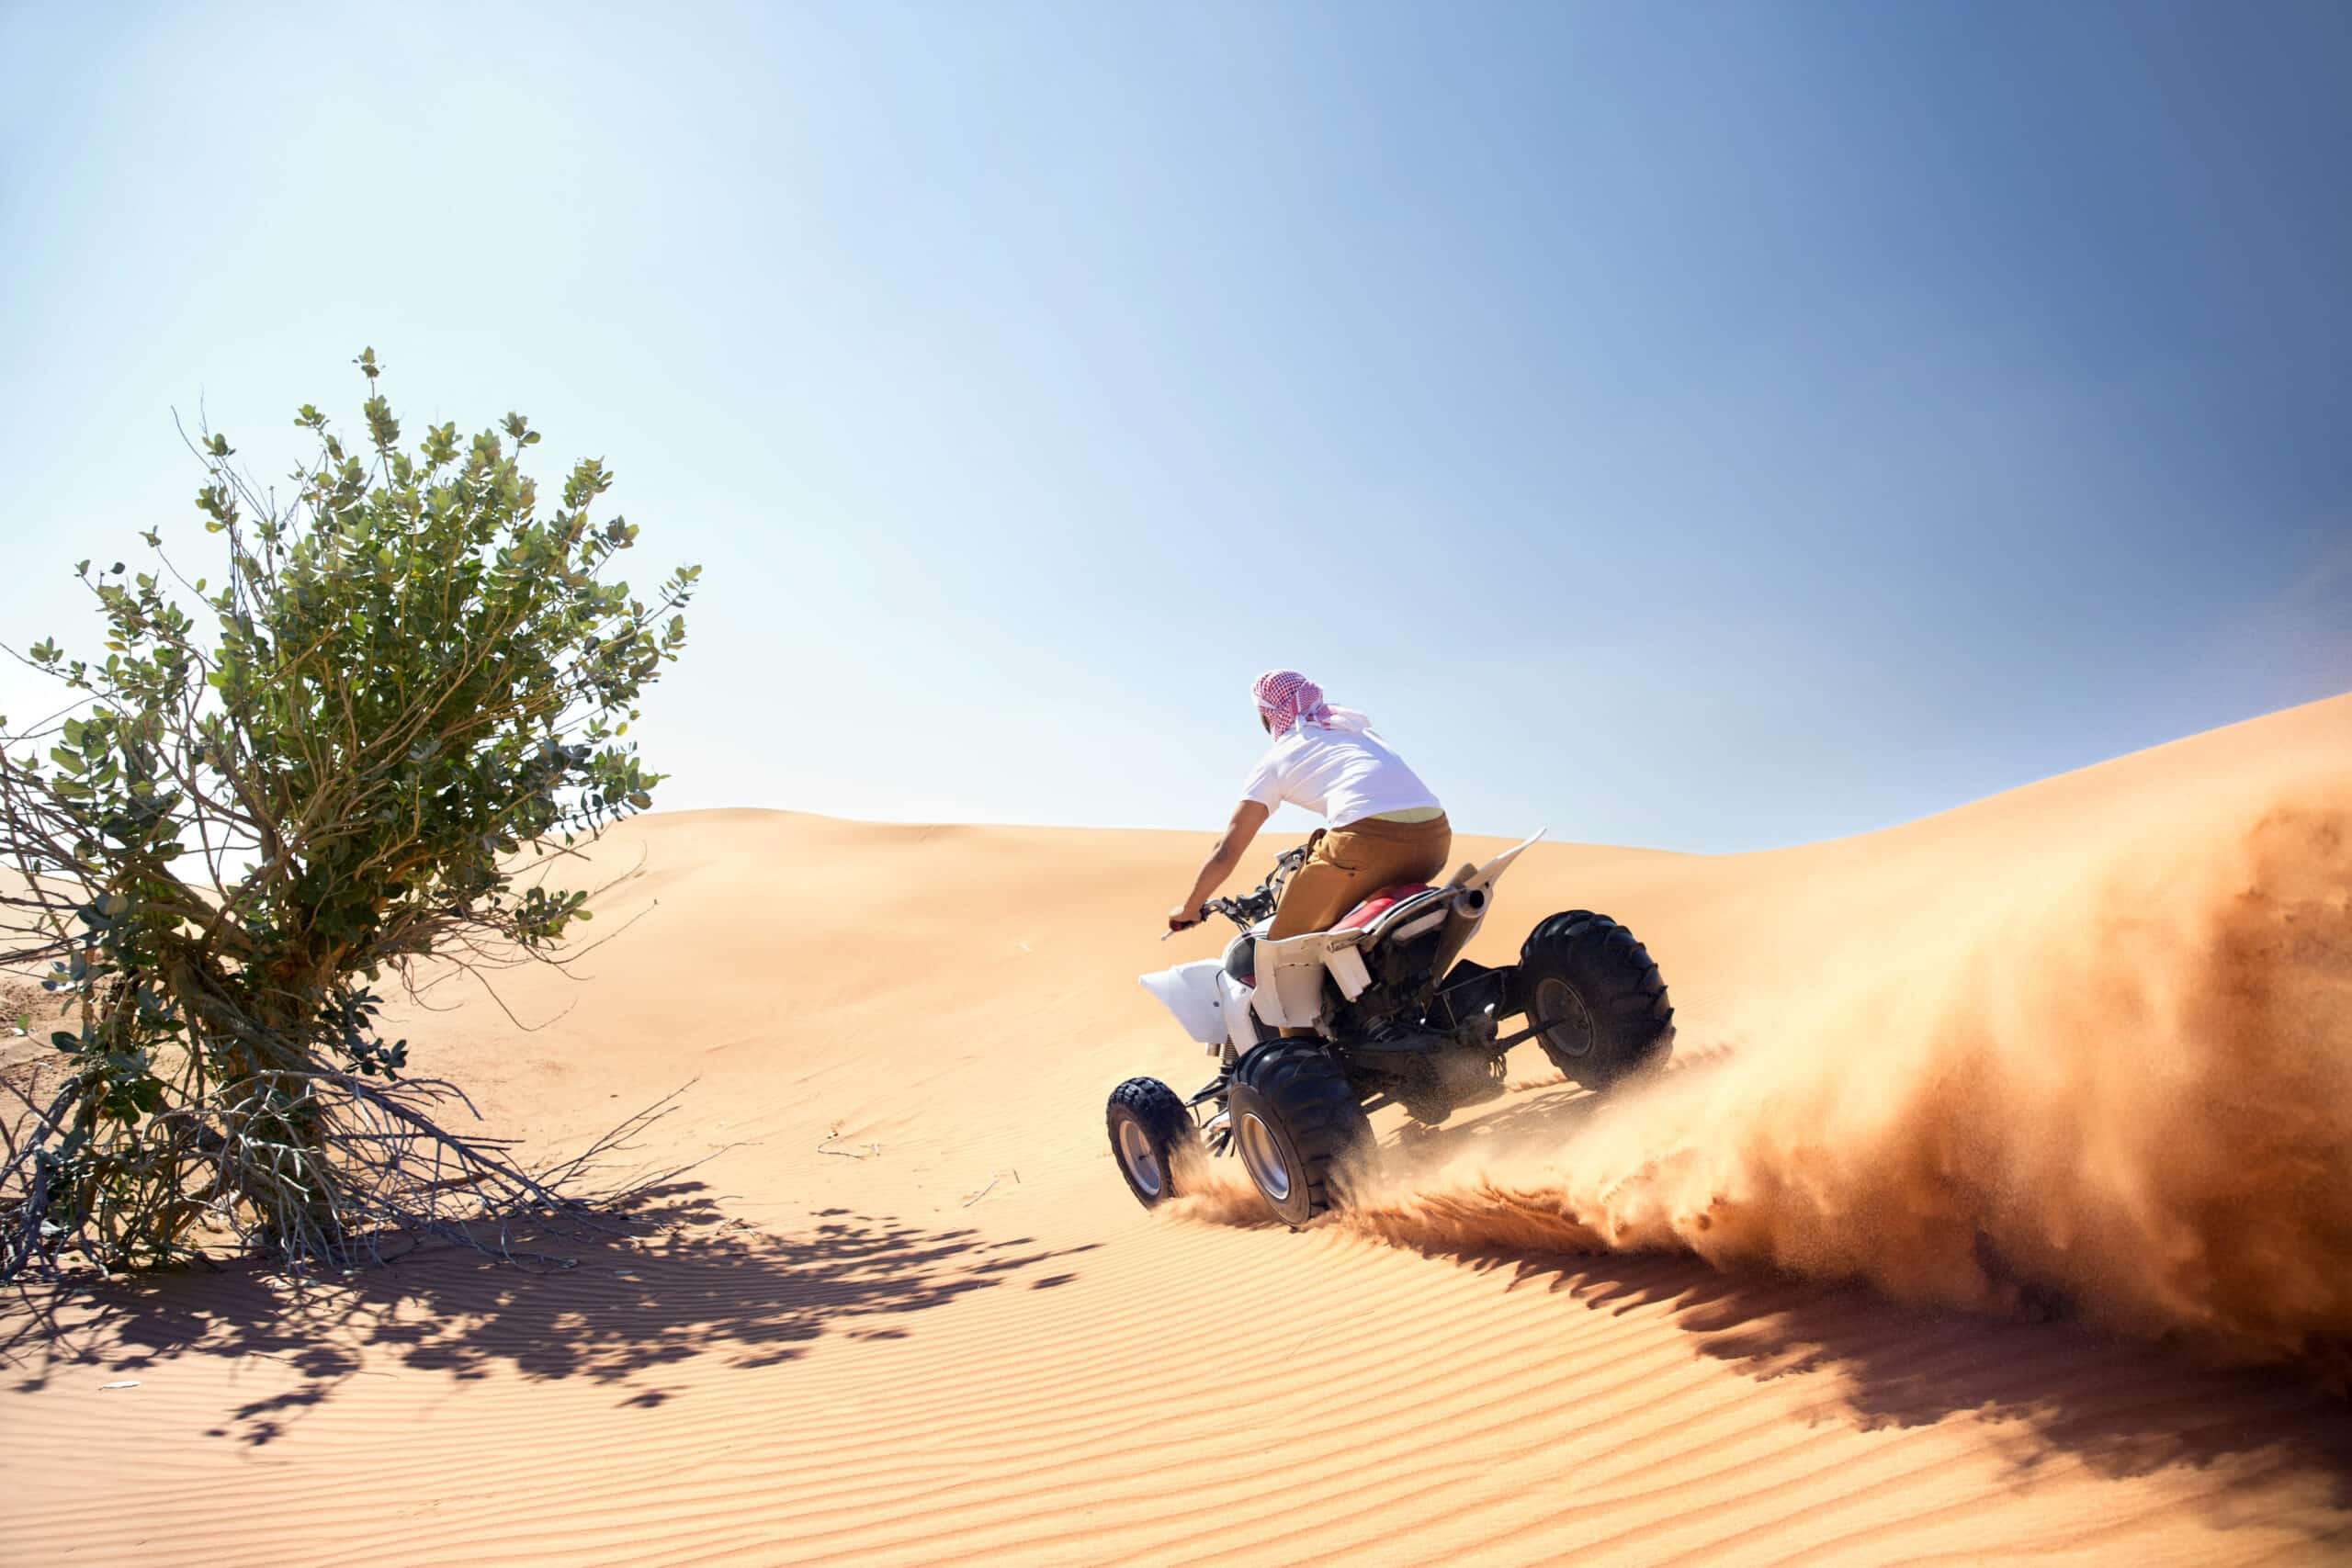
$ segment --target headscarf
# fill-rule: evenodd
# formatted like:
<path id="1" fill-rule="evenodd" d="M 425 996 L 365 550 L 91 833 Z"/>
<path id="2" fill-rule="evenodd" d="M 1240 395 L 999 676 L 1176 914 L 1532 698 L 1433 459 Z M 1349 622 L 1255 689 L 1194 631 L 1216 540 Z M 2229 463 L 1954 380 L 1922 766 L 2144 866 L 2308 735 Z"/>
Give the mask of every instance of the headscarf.
<path id="1" fill-rule="evenodd" d="M 1252 695 L 1262 721 L 1275 737 L 1286 735 L 1302 723 L 1326 728 L 1363 730 L 1368 723 L 1363 715 L 1327 704 L 1320 687 L 1297 671 L 1280 670 L 1264 672 L 1253 682 Z"/>

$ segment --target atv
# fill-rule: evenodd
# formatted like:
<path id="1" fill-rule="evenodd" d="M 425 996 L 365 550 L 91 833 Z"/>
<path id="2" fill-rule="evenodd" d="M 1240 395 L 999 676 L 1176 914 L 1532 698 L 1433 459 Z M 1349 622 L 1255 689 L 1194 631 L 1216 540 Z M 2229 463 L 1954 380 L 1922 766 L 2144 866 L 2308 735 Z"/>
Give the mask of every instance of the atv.
<path id="1" fill-rule="evenodd" d="M 1537 924 L 1512 966 L 1489 967 L 1458 956 L 1486 918 L 1500 874 L 1537 840 L 1532 838 L 1481 865 L 1465 865 L 1444 886 L 1391 886 L 1363 900 L 1331 930 L 1272 941 L 1266 935 L 1283 889 L 1308 855 L 1305 844 L 1283 853 L 1256 891 L 1204 905 L 1240 928 L 1219 960 L 1201 960 L 1141 976 L 1141 983 L 1220 1064 L 1215 1079 L 1187 1099 L 1152 1077 L 1129 1078 L 1111 1093 L 1106 1114 L 1113 1154 L 1132 1192 L 1148 1208 L 1177 1193 L 1193 1159 L 1236 1152 L 1273 1214 L 1297 1227 L 1340 1201 L 1345 1171 L 1372 1151 L 1371 1112 L 1395 1103 L 1423 1125 L 1503 1093 L 1507 1051 L 1531 1038 L 1571 1081 L 1598 1091 L 1662 1066 L 1671 1049 L 1674 1013 L 1657 964 L 1625 927 L 1591 910 L 1566 910 Z"/>

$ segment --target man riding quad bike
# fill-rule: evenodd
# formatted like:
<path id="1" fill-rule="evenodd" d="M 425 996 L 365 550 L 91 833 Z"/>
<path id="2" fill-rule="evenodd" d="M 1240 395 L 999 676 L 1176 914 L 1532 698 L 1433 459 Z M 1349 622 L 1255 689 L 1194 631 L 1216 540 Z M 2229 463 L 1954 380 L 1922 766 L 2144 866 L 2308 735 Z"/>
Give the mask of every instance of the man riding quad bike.
<path id="1" fill-rule="evenodd" d="M 1370 1112 L 1392 1102 L 1426 1125 L 1502 1093 L 1507 1050 L 1532 1038 L 1569 1079 L 1597 1090 L 1662 1064 L 1671 1049 L 1673 1010 L 1657 964 L 1629 931 L 1604 915 L 1572 909 L 1538 923 L 1511 967 L 1490 967 L 1459 957 L 1489 910 L 1494 885 L 1533 839 L 1433 886 L 1452 838 L 1436 801 L 1358 715 L 1324 705 L 1319 690 L 1292 671 L 1272 671 L 1256 684 L 1261 721 L 1278 739 L 1188 899 L 1170 914 L 1171 932 L 1219 913 L 1241 928 L 1223 955 L 1142 976 L 1142 982 L 1220 1062 L 1216 1078 L 1186 1100 L 1157 1078 L 1132 1077 L 1112 1092 L 1106 1115 L 1113 1152 L 1132 1191 L 1148 1207 L 1179 1191 L 1192 1159 L 1235 1150 L 1276 1216 L 1296 1226 L 1332 1206 L 1349 1166 L 1371 1151 Z M 1206 899 L 1281 798 L 1327 810 L 1336 825 L 1282 856 L 1264 883 L 1244 897 Z M 1380 813 L 1341 812 L 1418 795 Z"/>

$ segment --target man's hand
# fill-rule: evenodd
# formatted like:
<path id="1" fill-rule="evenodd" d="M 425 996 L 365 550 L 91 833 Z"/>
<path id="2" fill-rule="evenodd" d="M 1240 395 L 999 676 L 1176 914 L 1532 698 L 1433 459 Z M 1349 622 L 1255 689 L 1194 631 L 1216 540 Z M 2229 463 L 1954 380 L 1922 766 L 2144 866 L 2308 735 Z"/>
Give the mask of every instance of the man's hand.
<path id="1" fill-rule="evenodd" d="M 1269 807 L 1255 801 L 1245 799 L 1238 805 L 1227 828 L 1203 866 L 1186 900 L 1170 909 L 1168 919 L 1168 935 L 1200 924 L 1206 918 L 1205 900 L 1227 880 L 1238 864 L 1244 851 L 1269 817 Z"/>

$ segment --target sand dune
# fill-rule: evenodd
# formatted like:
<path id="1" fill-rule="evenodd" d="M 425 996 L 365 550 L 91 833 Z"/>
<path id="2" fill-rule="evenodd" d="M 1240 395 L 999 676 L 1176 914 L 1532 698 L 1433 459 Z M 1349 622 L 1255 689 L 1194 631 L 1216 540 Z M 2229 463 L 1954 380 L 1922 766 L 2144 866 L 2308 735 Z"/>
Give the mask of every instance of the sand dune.
<path id="1" fill-rule="evenodd" d="M 1623 918 L 1662 960 L 1681 1009 L 1677 1069 L 1647 1091 L 1602 1103 L 1562 1087 L 1523 1049 L 1516 1093 L 1430 1133 L 1382 1121 L 1385 1178 L 1362 1209 L 1299 1234 L 1266 1224 L 1230 1186 L 1149 1216 L 1133 1205 L 1101 1145 L 1103 1091 L 1138 1070 L 1192 1088 L 1210 1070 L 1132 979 L 1194 951 L 1153 931 L 1199 835 L 869 826 L 762 811 L 652 816 L 598 847 L 616 888 L 577 981 L 517 974 L 493 1000 L 452 979 L 399 1021 L 422 1064 L 479 1087 L 486 1116 L 557 1150 L 692 1078 L 645 1156 L 709 1156 L 625 1238 L 548 1244 L 572 1265 L 541 1272 L 430 1252 L 353 1276 L 303 1304 L 243 1270 L 122 1287 L 7 1323 L 6 1443 L 0 1559 L 119 1562 L 197 1546 L 237 1562 L 1125 1562 L 1539 1561 L 2324 1561 L 2352 1551 L 2352 1422 L 2334 1385 L 2352 1327 L 2352 705 L 2342 697 L 2128 758 L 1884 833 L 1767 854 L 1719 857 L 1546 845 L 1513 872 L 1475 957 L 1504 958 L 1542 914 L 1584 905 Z"/>
<path id="2" fill-rule="evenodd" d="M 1889 835 L 1877 874 L 1903 888 L 1855 918 L 1852 882 L 1815 873 L 1808 855 L 1781 856 L 1772 880 L 1776 915 L 1806 933 L 1803 972 L 1732 1055 L 1602 1106 L 1566 1138 L 1549 1127 L 1442 1168 L 1405 1170 L 1353 1223 L 1385 1236 L 1454 1244 L 1690 1250 L 1720 1263 L 1767 1262 L 1814 1277 L 1868 1279 L 1894 1298 L 2009 1310 L 2036 1299 L 2126 1331 L 2193 1337 L 2205 1350 L 2242 1360 L 2328 1357 L 2352 1342 L 2352 778 L 2341 757 L 2292 766 L 2267 746 L 2228 759 L 2205 746 L 2206 769 L 2159 794 L 2120 769 L 2102 793 L 2069 789 L 2005 812 L 1959 813 L 1936 834 Z M 1906 843 L 1954 860 L 1924 886 L 1908 881 Z"/>

